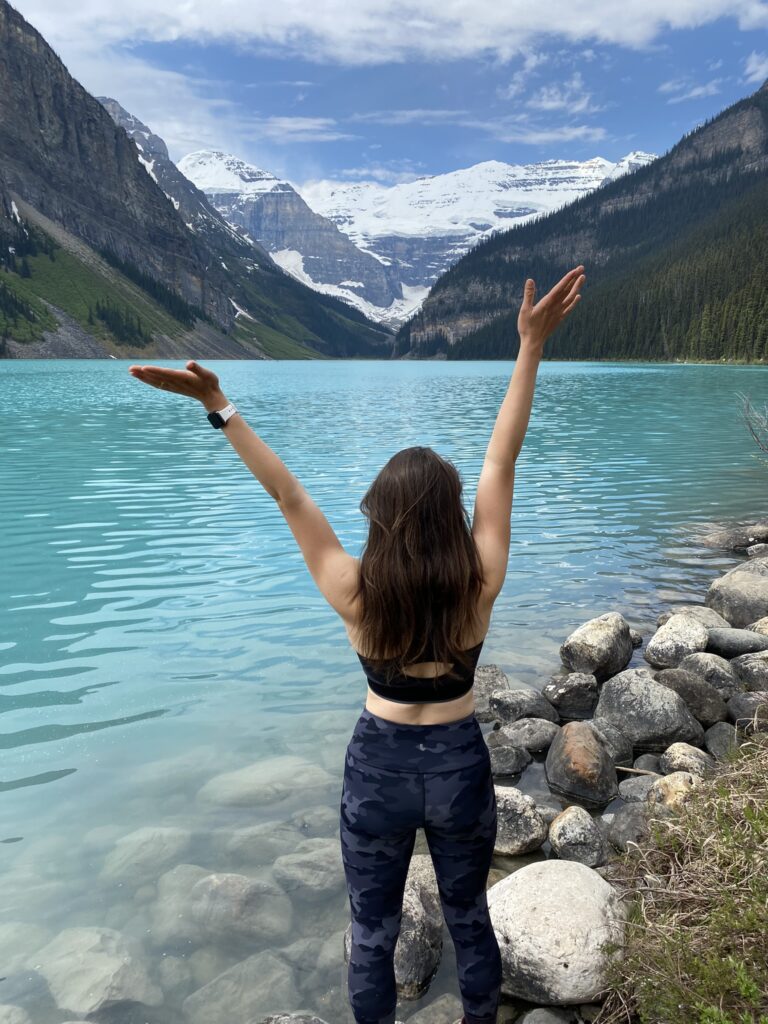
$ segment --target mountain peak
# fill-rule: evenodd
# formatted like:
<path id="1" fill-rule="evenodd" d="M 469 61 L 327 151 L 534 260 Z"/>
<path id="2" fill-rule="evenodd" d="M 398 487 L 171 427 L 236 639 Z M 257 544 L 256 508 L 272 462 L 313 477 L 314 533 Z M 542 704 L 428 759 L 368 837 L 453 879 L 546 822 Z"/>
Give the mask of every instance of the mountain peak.
<path id="1" fill-rule="evenodd" d="M 184 156 L 177 164 L 180 171 L 200 189 L 207 193 L 221 194 L 234 192 L 240 194 L 258 194 L 274 191 L 293 191 L 292 186 L 269 172 L 261 169 L 235 156 L 216 149 L 208 149 L 195 151 Z"/>

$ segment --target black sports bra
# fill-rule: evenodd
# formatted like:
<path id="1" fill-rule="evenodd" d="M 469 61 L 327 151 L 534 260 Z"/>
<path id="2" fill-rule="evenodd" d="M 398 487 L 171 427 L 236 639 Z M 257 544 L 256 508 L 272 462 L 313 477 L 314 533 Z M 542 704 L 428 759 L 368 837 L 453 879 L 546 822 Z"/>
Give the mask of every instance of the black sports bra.
<path id="1" fill-rule="evenodd" d="M 374 670 L 369 659 L 356 652 L 365 672 L 370 688 L 378 695 L 385 699 L 405 704 L 446 702 L 463 696 L 473 688 L 475 670 L 484 639 L 480 643 L 464 652 L 472 656 L 470 668 L 466 669 L 457 661 L 448 673 L 422 678 L 396 673 L 388 683 L 383 674 Z M 423 661 L 429 661 L 426 655 L 434 653 L 429 646 L 424 653 Z M 459 675 L 448 678 L 450 671 L 455 671 Z"/>

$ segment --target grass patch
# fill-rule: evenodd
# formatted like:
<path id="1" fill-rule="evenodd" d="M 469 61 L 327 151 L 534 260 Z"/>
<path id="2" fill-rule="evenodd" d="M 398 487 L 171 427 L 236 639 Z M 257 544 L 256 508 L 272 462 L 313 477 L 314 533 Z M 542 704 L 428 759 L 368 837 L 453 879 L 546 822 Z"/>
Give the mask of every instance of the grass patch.
<path id="1" fill-rule="evenodd" d="M 263 324 L 251 321 L 244 317 L 239 317 L 235 328 L 231 336 L 245 343 L 255 344 L 266 355 L 274 359 L 328 359 L 325 355 L 295 341 L 273 328 Z"/>
<path id="2" fill-rule="evenodd" d="M 693 789 L 683 811 L 673 818 L 651 818 L 649 837 L 616 860 L 617 870 L 611 881 L 631 896 L 623 954 L 610 960 L 607 995 L 595 1024 L 768 1024 L 768 733 L 753 733 L 717 767 L 715 774 Z"/>

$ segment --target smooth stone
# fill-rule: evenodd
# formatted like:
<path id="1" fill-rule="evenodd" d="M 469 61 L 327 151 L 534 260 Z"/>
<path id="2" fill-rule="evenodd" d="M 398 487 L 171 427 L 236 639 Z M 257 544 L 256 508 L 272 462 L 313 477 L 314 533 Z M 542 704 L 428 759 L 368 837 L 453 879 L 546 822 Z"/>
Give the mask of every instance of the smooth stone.
<path id="1" fill-rule="evenodd" d="M 554 706 L 562 720 L 583 720 L 591 717 L 598 698 L 598 684 L 595 676 L 591 673 L 571 672 L 563 675 L 551 677 L 550 682 L 543 688 L 542 693 Z"/>
<path id="2" fill-rule="evenodd" d="M 221 806 L 248 807 L 270 805 L 298 794 L 308 803 L 326 796 L 335 791 L 338 781 L 323 768 L 301 757 L 293 755 L 278 755 L 248 765 L 240 769 L 215 776 L 202 786 L 197 795 L 201 801 Z"/>
<path id="3" fill-rule="evenodd" d="M 662 773 L 655 773 L 650 775 L 633 775 L 619 782 L 619 794 L 627 803 L 644 801 L 650 788 L 655 780 Z"/>
<path id="4" fill-rule="evenodd" d="M 745 654 L 768 650 L 768 637 L 747 629 L 729 628 L 731 629 L 714 629 L 709 631 L 709 650 L 727 659 L 734 659 Z"/>
<path id="5" fill-rule="evenodd" d="M 653 772 L 659 774 L 659 756 L 655 754 L 645 753 L 637 757 L 631 766 L 635 768 Z"/>
<path id="6" fill-rule="evenodd" d="M 670 689 L 657 682 L 647 669 L 629 669 L 604 682 L 594 717 L 603 717 L 613 724 L 641 751 L 655 752 L 664 750 L 671 742 L 680 741 L 700 744 L 703 739 L 703 728 L 690 712 L 681 697 Z"/>
<path id="7" fill-rule="evenodd" d="M 623 945 L 626 910 L 614 888 L 594 870 L 576 861 L 550 859 L 527 864 L 489 888 L 487 895 L 489 913 L 501 952 L 503 973 L 502 994 L 545 1004 L 573 1004 L 592 1000 L 604 990 L 610 961 L 601 948 L 607 943 Z"/>
<path id="8" fill-rule="evenodd" d="M 758 557 L 738 565 L 711 583 L 705 597 L 705 603 L 720 613 L 734 627 L 744 627 L 751 623 L 768 615 L 768 558 Z"/>
<path id="9" fill-rule="evenodd" d="M 735 726 L 729 722 L 718 722 L 706 730 L 704 737 L 704 747 L 716 760 L 723 761 L 729 757 L 731 752 L 737 749 L 740 745 L 740 740 Z"/>
<path id="10" fill-rule="evenodd" d="M 545 763 L 546 779 L 551 789 L 572 799 L 598 807 L 603 805 L 617 795 L 618 787 L 615 767 L 605 743 L 586 722 L 573 721 L 563 725 L 548 750 Z"/>
<path id="11" fill-rule="evenodd" d="M 338 840 L 322 838 L 309 838 L 298 844 L 293 853 L 282 855 L 275 860 L 273 870 L 275 880 L 294 901 L 297 910 L 305 905 L 328 901 L 345 888 L 345 878 L 340 846 Z"/>
<path id="12" fill-rule="evenodd" d="M 768 690 L 768 649 L 738 656 L 732 660 L 731 664 L 737 675 L 748 691 Z"/>
<path id="13" fill-rule="evenodd" d="M 678 813 L 689 798 L 692 791 L 700 782 L 700 777 L 685 771 L 677 771 L 656 780 L 649 790 L 646 800 L 646 806 L 663 817 Z"/>
<path id="14" fill-rule="evenodd" d="M 768 691 L 755 691 L 738 694 L 728 700 L 727 705 L 729 718 L 737 727 L 746 733 L 751 733 L 755 730 L 761 732 L 768 730 Z"/>
<path id="15" fill-rule="evenodd" d="M 489 737 L 488 743 L 491 765 L 491 771 L 494 778 L 511 777 L 520 774 L 523 770 L 532 760 L 531 754 L 523 748 L 510 743 L 501 742 L 492 744 Z"/>
<path id="16" fill-rule="evenodd" d="M 548 748 L 560 729 L 558 725 L 546 719 L 528 717 L 503 725 L 491 735 L 494 737 L 494 745 L 501 743 L 509 743 L 530 752 L 539 752 Z M 489 747 L 491 742 L 489 737 Z"/>
<path id="17" fill-rule="evenodd" d="M 647 803 L 634 801 L 625 804 L 615 812 L 609 826 L 608 833 L 609 842 L 618 850 L 626 853 L 631 844 L 637 845 L 649 835 Z"/>
<path id="18" fill-rule="evenodd" d="M 725 702 L 719 692 L 711 685 L 695 674 L 681 668 L 670 668 L 658 672 L 655 677 L 656 681 L 672 689 L 681 697 L 692 714 L 706 727 L 727 719 L 727 710 Z"/>
<path id="19" fill-rule="evenodd" d="M 182 1010 L 189 1024 L 210 1024 L 214 1022 L 249 1021 L 256 1017 L 263 1017 L 267 1008 L 274 1008 L 275 1013 L 300 1008 L 304 1001 L 298 991 L 293 969 L 277 954 L 269 950 L 263 950 L 232 966 L 187 997 L 182 1004 Z"/>
<path id="20" fill-rule="evenodd" d="M 725 701 L 743 688 L 729 660 L 717 654 L 703 652 L 687 656 L 680 664 L 678 668 L 698 676 L 715 688 Z"/>
<path id="21" fill-rule="evenodd" d="M 147 826 L 131 832 L 117 841 L 114 848 L 106 857 L 100 873 L 100 878 L 105 881 L 126 883 L 137 885 L 147 880 L 153 880 L 183 859 L 191 844 L 191 834 L 188 830 L 174 827 Z"/>
<path id="22" fill-rule="evenodd" d="M 631 765 L 633 758 L 633 746 L 631 740 L 618 728 L 607 719 L 594 717 L 586 722 L 604 743 L 614 764 L 618 766 L 626 767 Z"/>
<path id="23" fill-rule="evenodd" d="M 695 618 L 707 628 L 724 627 L 729 627 L 730 623 L 718 613 L 705 605 L 699 605 L 683 604 L 660 614 L 657 619 L 657 628 L 663 625 L 675 614 L 688 614 Z"/>
<path id="24" fill-rule="evenodd" d="M 152 1008 L 162 1005 L 164 998 L 161 988 L 151 980 L 149 962 L 140 943 L 112 929 L 94 926 L 66 928 L 31 958 L 28 966 L 43 976 L 58 1007 L 63 1012 L 85 1016 L 112 1009 L 122 1003 L 138 1003 Z"/>
<path id="25" fill-rule="evenodd" d="M 495 854 L 518 855 L 538 849 L 546 841 L 548 829 L 544 820 L 536 808 L 533 798 L 514 787 L 502 786 L 495 786 L 495 792 L 497 808 L 497 836 L 494 850 Z"/>
<path id="26" fill-rule="evenodd" d="M 662 754 L 660 758 L 660 769 L 665 776 L 677 772 L 688 772 L 703 778 L 708 777 L 713 774 L 716 765 L 713 757 L 705 751 L 686 743 L 679 742 L 671 744 Z"/>
<path id="27" fill-rule="evenodd" d="M 768 615 L 750 624 L 746 628 L 759 634 L 768 636 Z"/>
<path id="28" fill-rule="evenodd" d="M 542 718 L 555 723 L 559 722 L 559 715 L 554 706 L 538 691 L 531 688 L 511 688 L 493 690 L 489 697 L 489 704 L 494 716 L 503 723 L 513 722 L 525 717 Z"/>
<path id="29" fill-rule="evenodd" d="M 647 644 L 643 657 L 653 666 L 663 668 L 675 667 L 687 656 L 693 653 L 704 651 L 707 645 L 709 636 L 707 628 L 694 616 L 684 613 L 675 613 L 656 631 Z"/>
<path id="30" fill-rule="evenodd" d="M 616 612 L 609 612 L 591 619 L 584 623 L 568 636 L 561 646 L 559 651 L 562 663 L 571 671 L 592 674 L 599 682 L 618 672 L 628 664 L 632 657 L 633 645 L 629 625 L 622 615 Z"/>
<path id="31" fill-rule="evenodd" d="M 489 699 L 492 692 L 510 688 L 508 676 L 497 664 L 484 664 L 478 666 L 475 671 L 473 689 L 473 699 L 475 710 L 475 715 L 479 722 L 487 723 L 493 721 L 496 717 L 490 707 Z"/>
<path id="32" fill-rule="evenodd" d="M 548 836 L 551 847 L 560 859 L 577 861 L 591 867 L 595 867 L 603 863 L 607 857 L 603 836 L 593 818 L 586 809 L 578 805 L 571 805 L 561 812 L 550 824 Z"/>
<path id="33" fill-rule="evenodd" d="M 291 933 L 293 914 L 290 898 L 276 882 L 232 873 L 210 873 L 196 882 L 189 893 L 190 916 L 198 925 L 201 933 L 213 941 L 229 942 L 244 940 L 275 944 L 287 941 Z"/>
<path id="34" fill-rule="evenodd" d="M 196 882 L 211 875 L 209 871 L 197 865 L 180 864 L 160 877 L 157 883 L 157 897 L 149 912 L 152 942 L 156 947 L 198 945 L 201 940 L 201 929 L 192 915 L 189 895 Z"/>

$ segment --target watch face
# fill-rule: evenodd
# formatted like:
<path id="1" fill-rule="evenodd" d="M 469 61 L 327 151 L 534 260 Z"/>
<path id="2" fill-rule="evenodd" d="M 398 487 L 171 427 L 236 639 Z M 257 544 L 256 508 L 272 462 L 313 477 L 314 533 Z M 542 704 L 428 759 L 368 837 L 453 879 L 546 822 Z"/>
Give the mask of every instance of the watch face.
<path id="1" fill-rule="evenodd" d="M 225 422 L 224 420 L 218 412 L 213 412 L 208 414 L 208 418 L 211 423 L 214 427 L 219 428 L 223 426 Z"/>

